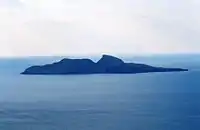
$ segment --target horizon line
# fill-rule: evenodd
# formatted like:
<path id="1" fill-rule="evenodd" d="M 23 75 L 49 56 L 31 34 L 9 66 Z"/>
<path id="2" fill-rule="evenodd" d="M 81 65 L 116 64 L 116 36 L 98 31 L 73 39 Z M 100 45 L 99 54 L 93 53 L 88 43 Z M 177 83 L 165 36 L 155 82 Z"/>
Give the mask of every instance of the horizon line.
<path id="1" fill-rule="evenodd" d="M 180 56 L 183 55 L 181 56 L 186 55 L 200 55 L 200 51 L 199 53 L 156 53 L 142 54 L 138 54 L 140 53 L 136 54 L 132 53 L 131 55 L 130 53 L 128 54 L 129 53 L 123 54 L 114 54 L 110 53 L 94 54 L 71 54 L 55 55 L 32 55 L 16 56 L 0 56 L 1 59 L 7 58 L 5 59 L 14 58 L 34 58 L 38 57 L 39 59 L 39 57 L 43 58 L 41 57 L 47 57 L 45 58 L 50 57 L 98 57 L 104 55 L 118 56 L 121 57 L 119 56 L 124 57 L 144 57 L 159 56 L 171 56 L 175 55 L 173 56 L 177 55 L 175 56 L 180 55 Z"/>

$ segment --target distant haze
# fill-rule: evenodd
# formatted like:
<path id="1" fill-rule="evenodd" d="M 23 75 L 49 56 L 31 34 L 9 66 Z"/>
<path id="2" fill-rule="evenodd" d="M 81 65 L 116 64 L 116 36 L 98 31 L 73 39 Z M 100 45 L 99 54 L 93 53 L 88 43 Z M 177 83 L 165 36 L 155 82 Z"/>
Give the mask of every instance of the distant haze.
<path id="1" fill-rule="evenodd" d="M 114 54 L 143 54 L 184 53 L 200 53 L 200 0 L 0 0 L 0 56 L 19 56 L 62 55 L 88 55 L 105 53 Z"/>

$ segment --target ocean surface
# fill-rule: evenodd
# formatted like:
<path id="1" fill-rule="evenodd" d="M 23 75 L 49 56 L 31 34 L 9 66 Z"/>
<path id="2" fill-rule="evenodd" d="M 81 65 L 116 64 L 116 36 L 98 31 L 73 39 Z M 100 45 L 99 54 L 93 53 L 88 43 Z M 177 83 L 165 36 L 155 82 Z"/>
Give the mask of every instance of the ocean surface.
<path id="1" fill-rule="evenodd" d="M 200 130 L 200 84 L 200 62 L 180 62 L 179 65 L 191 67 L 189 72 L 165 73 L 134 74 L 122 75 L 83 75 L 61 76 L 28 76 L 20 75 L 19 73 L 32 64 L 39 64 L 48 63 L 54 59 L 45 58 L 46 60 L 36 59 L 0 59 L 0 130 Z M 150 64 L 158 64 L 158 62 L 154 62 L 151 60 Z M 167 61 L 165 65 L 170 65 Z"/>

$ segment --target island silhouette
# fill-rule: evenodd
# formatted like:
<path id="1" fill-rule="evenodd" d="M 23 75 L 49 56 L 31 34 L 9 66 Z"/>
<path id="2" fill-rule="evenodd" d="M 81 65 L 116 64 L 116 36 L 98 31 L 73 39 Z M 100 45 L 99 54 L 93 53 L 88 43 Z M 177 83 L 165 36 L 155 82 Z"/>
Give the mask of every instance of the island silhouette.
<path id="1" fill-rule="evenodd" d="M 43 65 L 39 66 L 32 66 L 28 68 L 23 72 L 20 74 L 29 75 L 61 75 L 80 74 L 132 74 L 141 73 L 160 72 L 173 72 L 188 71 L 187 69 L 177 68 L 170 68 L 156 67 L 144 64 L 132 63 L 126 63 L 122 60 L 116 57 L 108 55 L 103 55 L 101 59 L 97 62 L 94 62 L 90 59 L 70 59 L 66 58 L 61 60 L 61 61 L 50 64 Z"/>

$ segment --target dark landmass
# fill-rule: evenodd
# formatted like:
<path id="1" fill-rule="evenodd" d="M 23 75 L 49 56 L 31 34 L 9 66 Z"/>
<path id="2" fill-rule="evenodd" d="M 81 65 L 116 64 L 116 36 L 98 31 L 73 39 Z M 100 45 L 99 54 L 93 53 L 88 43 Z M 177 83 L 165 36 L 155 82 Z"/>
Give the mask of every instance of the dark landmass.
<path id="1" fill-rule="evenodd" d="M 33 66 L 29 68 L 28 68 L 23 72 L 20 74 L 31 75 L 60 75 L 79 74 L 132 74 L 141 73 L 160 72 L 173 72 L 188 71 L 187 69 L 175 68 L 171 68 L 155 67 L 143 64 L 130 63 L 126 63 L 122 60 L 116 57 L 111 56 L 107 55 L 103 55 L 101 59 L 97 62 L 96 63 L 89 59 L 64 59 L 58 62 L 41 66 Z"/>

